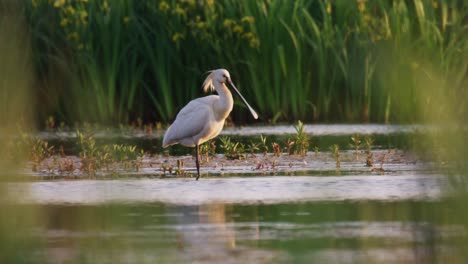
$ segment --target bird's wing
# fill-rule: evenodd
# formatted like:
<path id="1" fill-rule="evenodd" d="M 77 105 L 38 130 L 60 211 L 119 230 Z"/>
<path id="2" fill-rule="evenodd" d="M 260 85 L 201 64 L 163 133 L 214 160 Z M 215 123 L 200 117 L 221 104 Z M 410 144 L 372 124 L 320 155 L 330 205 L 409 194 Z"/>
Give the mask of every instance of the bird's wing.
<path id="1" fill-rule="evenodd" d="M 211 105 L 213 100 L 209 100 L 211 96 L 201 98 L 190 101 L 184 108 L 183 107 L 176 117 L 176 119 L 166 132 L 163 141 L 163 147 L 165 147 L 177 143 L 183 139 L 195 136 L 199 134 L 203 130 L 206 123 L 211 114 L 212 109 Z"/>

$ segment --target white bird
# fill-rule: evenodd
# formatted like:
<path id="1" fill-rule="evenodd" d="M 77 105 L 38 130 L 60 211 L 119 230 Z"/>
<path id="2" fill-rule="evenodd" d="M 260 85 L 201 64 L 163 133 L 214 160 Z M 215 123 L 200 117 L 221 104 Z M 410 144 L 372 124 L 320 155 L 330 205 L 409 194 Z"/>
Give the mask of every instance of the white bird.
<path id="1" fill-rule="evenodd" d="M 196 155 L 197 181 L 200 176 L 199 153 L 199 145 L 219 135 L 229 114 L 232 110 L 233 106 L 233 98 L 231 93 L 226 84 L 236 92 L 248 108 L 255 119 L 259 118 L 257 114 L 247 102 L 232 82 L 228 71 L 224 69 L 211 70 L 202 86 L 204 92 L 216 90 L 219 95 L 211 95 L 195 99 L 191 101 L 184 107 L 180 111 L 177 115 L 175 120 L 165 133 L 162 146 L 164 148 L 178 143 L 184 146 L 191 147 L 195 147 L 196 151 Z"/>

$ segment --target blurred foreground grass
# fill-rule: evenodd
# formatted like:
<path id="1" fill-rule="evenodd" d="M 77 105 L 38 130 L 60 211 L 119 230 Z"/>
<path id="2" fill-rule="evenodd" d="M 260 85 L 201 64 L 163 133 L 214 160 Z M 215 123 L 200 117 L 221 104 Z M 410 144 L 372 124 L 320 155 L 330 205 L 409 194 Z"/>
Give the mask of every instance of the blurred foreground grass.
<path id="1" fill-rule="evenodd" d="M 33 77 L 33 67 L 31 56 L 30 38 L 24 20 L 18 19 L 18 7 L 14 1 L 0 1 L 0 130 L 0 207 L 2 211 L 0 218 L 0 263 L 28 263 L 32 258 L 23 253 L 41 246 L 40 239 L 33 238 L 27 233 L 31 226 L 42 219 L 41 215 L 36 206 L 32 206 L 20 209 L 10 205 L 6 198 L 6 183 L 16 174 L 17 166 L 27 159 L 26 149 L 14 149 L 15 155 L 11 155 L 11 145 L 21 126 L 23 130 L 31 131 L 35 123 L 33 119 L 34 113 L 32 81 Z M 27 196 L 27 188 L 23 192 Z"/>

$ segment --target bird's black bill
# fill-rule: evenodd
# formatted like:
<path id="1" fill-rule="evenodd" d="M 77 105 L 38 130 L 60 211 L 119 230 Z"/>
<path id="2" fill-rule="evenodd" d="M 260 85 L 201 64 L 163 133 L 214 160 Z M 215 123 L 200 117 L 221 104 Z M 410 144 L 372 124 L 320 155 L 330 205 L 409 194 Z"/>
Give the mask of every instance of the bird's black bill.
<path id="1" fill-rule="evenodd" d="M 232 82 L 233 81 L 229 80 L 227 82 L 231 87 L 239 96 L 250 111 L 254 118 L 254 119 L 258 119 L 258 115 L 253 109 L 247 102 L 244 97 L 243 97 L 239 91 Z"/>

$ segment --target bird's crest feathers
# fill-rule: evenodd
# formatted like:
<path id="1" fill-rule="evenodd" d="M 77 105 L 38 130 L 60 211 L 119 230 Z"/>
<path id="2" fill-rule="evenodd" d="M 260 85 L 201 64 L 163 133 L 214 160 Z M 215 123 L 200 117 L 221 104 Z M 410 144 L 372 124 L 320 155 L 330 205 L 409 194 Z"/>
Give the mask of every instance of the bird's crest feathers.
<path id="1" fill-rule="evenodd" d="M 205 92 L 211 91 L 211 92 L 215 90 L 215 88 L 213 84 L 213 76 L 214 70 L 210 71 L 207 72 L 209 73 L 208 75 L 203 83 L 202 87 L 204 92 L 207 93 Z"/>

